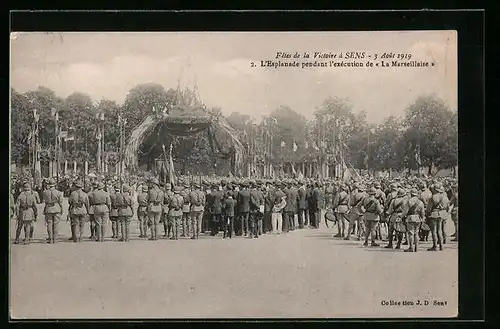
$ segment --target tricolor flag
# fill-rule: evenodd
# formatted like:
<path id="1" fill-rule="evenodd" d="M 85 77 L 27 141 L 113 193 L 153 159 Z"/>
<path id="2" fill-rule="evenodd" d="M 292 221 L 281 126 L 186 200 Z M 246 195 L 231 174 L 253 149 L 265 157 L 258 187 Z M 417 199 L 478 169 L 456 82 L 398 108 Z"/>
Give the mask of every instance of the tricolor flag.
<path id="1" fill-rule="evenodd" d="M 415 152 L 415 160 L 417 165 L 420 166 L 421 166 L 420 148 L 420 146 L 421 145 L 417 144 Z"/>
<path id="2" fill-rule="evenodd" d="M 298 147 L 295 141 L 293 143 L 293 151 L 296 152 L 298 148 Z"/>

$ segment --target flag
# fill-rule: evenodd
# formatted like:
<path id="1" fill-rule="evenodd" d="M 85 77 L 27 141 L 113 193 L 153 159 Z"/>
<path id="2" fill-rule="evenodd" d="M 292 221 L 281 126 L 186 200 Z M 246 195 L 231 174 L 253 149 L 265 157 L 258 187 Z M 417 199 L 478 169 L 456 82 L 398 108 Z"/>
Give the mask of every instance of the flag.
<path id="1" fill-rule="evenodd" d="M 101 133 L 99 130 L 96 135 L 96 139 L 99 140 L 101 140 L 101 136 L 102 138 Z"/>
<path id="2" fill-rule="evenodd" d="M 297 174 L 294 166 L 293 163 L 290 163 L 291 165 L 292 172 L 295 177 L 296 175 Z"/>
<path id="3" fill-rule="evenodd" d="M 286 145 L 285 141 L 282 140 L 281 142 L 281 146 L 283 149 Z"/>
<path id="4" fill-rule="evenodd" d="M 421 166 L 420 148 L 420 146 L 418 143 L 416 147 L 415 156 L 416 164 L 419 166 Z"/>
<path id="5" fill-rule="evenodd" d="M 36 109 L 33 109 L 33 111 L 34 121 L 37 122 L 39 121 L 39 116 Z"/>
<path id="6" fill-rule="evenodd" d="M 317 151 L 319 150 L 319 148 L 314 140 L 312 147 Z"/>
<path id="7" fill-rule="evenodd" d="M 75 139 L 75 137 L 73 136 L 69 136 L 65 138 L 65 141 L 74 141 Z"/>
<path id="8" fill-rule="evenodd" d="M 304 179 L 304 176 L 301 170 L 299 169 L 298 177 L 296 177 L 300 180 Z"/>
<path id="9" fill-rule="evenodd" d="M 172 184 L 174 184 L 175 180 L 174 165 L 172 155 L 172 151 L 173 147 L 171 143 L 170 145 L 169 158 L 169 182 Z"/>
<path id="10" fill-rule="evenodd" d="M 269 118 L 273 120 L 275 124 L 279 124 L 278 123 L 277 119 L 271 116 Z"/>
<path id="11" fill-rule="evenodd" d="M 367 170 L 368 168 L 368 163 L 369 157 L 368 159 L 368 154 L 369 153 L 365 152 L 364 161 L 364 165 Z"/>
<path id="12" fill-rule="evenodd" d="M 295 141 L 293 143 L 293 151 L 296 152 L 298 148 L 298 147 Z"/>
<path id="13" fill-rule="evenodd" d="M 53 108 L 51 108 L 51 115 L 54 116 L 56 115 L 57 111 L 57 109 Z"/>
<path id="14" fill-rule="evenodd" d="M 101 112 L 100 115 L 100 120 L 103 121 L 105 120 L 104 113 L 105 112 Z"/>
<path id="15" fill-rule="evenodd" d="M 305 149 L 307 149 L 309 148 L 309 145 L 307 141 L 305 141 L 305 147 L 304 145 Z"/>

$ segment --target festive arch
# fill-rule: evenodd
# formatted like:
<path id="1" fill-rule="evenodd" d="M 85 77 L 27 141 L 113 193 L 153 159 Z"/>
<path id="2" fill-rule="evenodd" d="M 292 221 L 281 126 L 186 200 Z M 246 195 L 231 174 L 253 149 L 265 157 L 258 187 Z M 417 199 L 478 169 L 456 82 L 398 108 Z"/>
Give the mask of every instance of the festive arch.
<path id="1" fill-rule="evenodd" d="M 213 113 L 207 110 L 204 106 L 190 107 L 177 105 L 172 108 L 163 112 L 159 112 L 148 115 L 132 132 L 127 142 L 124 152 L 124 161 L 125 165 L 128 170 L 137 170 L 139 165 L 139 152 L 142 144 L 147 137 L 159 129 L 164 130 L 169 134 L 176 136 L 183 136 L 185 137 L 206 132 L 212 152 L 218 151 L 217 153 L 220 157 L 231 161 L 231 170 L 235 175 L 240 176 L 242 171 L 244 148 L 242 144 L 239 140 L 236 132 L 227 121 L 226 118 L 219 113 Z M 217 139 L 215 132 L 217 130 L 225 132 L 229 137 L 229 149 L 224 150 Z"/>

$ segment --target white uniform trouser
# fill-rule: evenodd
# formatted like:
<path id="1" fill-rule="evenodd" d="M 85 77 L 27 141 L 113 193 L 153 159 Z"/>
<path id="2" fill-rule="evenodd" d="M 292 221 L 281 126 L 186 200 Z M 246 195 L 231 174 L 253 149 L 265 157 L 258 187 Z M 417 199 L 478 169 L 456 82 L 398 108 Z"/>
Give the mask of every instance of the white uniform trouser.
<path id="1" fill-rule="evenodd" d="M 272 228 L 273 233 L 281 233 L 282 231 L 282 226 L 283 222 L 282 213 L 275 213 L 273 212 L 271 216 Z"/>

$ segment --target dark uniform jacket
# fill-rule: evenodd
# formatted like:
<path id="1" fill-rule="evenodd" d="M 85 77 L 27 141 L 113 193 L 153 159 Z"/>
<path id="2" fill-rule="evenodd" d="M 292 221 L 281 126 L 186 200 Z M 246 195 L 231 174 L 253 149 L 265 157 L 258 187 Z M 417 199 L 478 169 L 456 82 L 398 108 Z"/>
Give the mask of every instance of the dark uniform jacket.
<path id="1" fill-rule="evenodd" d="M 325 206 L 324 192 L 323 192 L 321 188 L 317 187 L 313 189 L 313 199 L 314 209 L 316 210 L 320 210 L 324 208 Z"/>
<path id="2" fill-rule="evenodd" d="M 379 215 L 384 212 L 382 211 L 384 210 L 382 205 L 375 195 L 369 195 L 363 199 L 361 207 L 364 213 L 364 219 L 370 221 L 379 220 Z"/>
<path id="3" fill-rule="evenodd" d="M 189 196 L 191 207 L 190 211 L 196 212 L 200 212 L 204 210 L 205 205 L 206 201 L 206 197 L 205 192 L 204 192 L 200 190 L 195 190 L 190 193 L 189 192 Z"/>
<path id="4" fill-rule="evenodd" d="M 307 209 L 307 200 L 306 195 L 307 197 L 307 192 L 305 188 L 303 187 L 302 187 L 298 189 L 298 207 L 300 210 L 304 210 Z"/>
<path id="5" fill-rule="evenodd" d="M 117 193 L 113 192 L 110 192 L 109 195 L 111 203 L 111 208 L 109 214 L 110 217 L 118 217 L 118 213 L 119 207 L 117 204 Z"/>
<path id="6" fill-rule="evenodd" d="M 213 214 L 217 215 L 222 213 L 222 211 L 224 195 L 223 191 L 217 191 L 219 190 L 211 192 L 210 203 L 210 212 Z"/>
<path id="7" fill-rule="evenodd" d="M 125 193 L 116 193 L 116 195 L 117 203 L 119 207 L 118 212 L 118 216 L 123 217 L 130 217 L 133 215 L 132 206 L 132 199 L 131 195 L 127 192 L 123 192 Z"/>
<path id="8" fill-rule="evenodd" d="M 172 197 L 170 201 L 169 210 L 169 216 L 174 217 L 178 217 L 182 216 L 183 213 L 182 208 L 184 201 L 182 195 L 175 193 Z"/>
<path id="9" fill-rule="evenodd" d="M 258 189 L 252 189 L 250 192 L 250 210 L 253 211 L 258 211 L 260 207 L 260 206 L 264 205 L 264 197 L 262 192 Z"/>
<path id="10" fill-rule="evenodd" d="M 429 202 L 427 206 L 427 215 L 431 218 L 439 218 L 443 219 L 447 218 L 447 210 L 449 206 L 449 200 L 446 194 L 447 193 L 435 193 L 429 200 Z"/>
<path id="11" fill-rule="evenodd" d="M 418 197 L 414 196 L 413 196 L 407 201 L 407 205 L 402 215 L 403 218 L 406 218 L 406 221 L 410 223 L 416 223 L 421 222 L 424 220 L 425 216 L 425 208 L 424 204 Z"/>
<path id="12" fill-rule="evenodd" d="M 241 213 L 245 213 L 250 211 L 250 192 L 246 189 L 244 189 L 238 192 L 238 202 L 239 212 Z"/>
<path id="13" fill-rule="evenodd" d="M 229 217 L 233 217 L 235 216 L 235 212 L 236 200 L 235 201 L 232 197 L 230 198 L 226 198 L 224 201 L 224 215 Z"/>
<path id="14" fill-rule="evenodd" d="M 284 191 L 286 195 L 286 205 L 284 209 L 284 212 L 288 212 L 297 213 L 298 205 L 298 193 L 297 189 L 293 188 L 288 189 L 284 190 Z"/>
<path id="15" fill-rule="evenodd" d="M 142 192 L 137 195 L 138 208 L 138 212 L 140 213 L 144 213 L 147 212 L 148 201 L 147 196 L 148 198 L 148 193 L 144 192 Z"/>
<path id="16" fill-rule="evenodd" d="M 111 202 L 109 194 L 103 190 L 95 190 L 93 194 L 94 202 L 95 206 L 94 207 L 94 214 L 102 214 L 109 213 L 109 210 L 111 206 Z"/>

